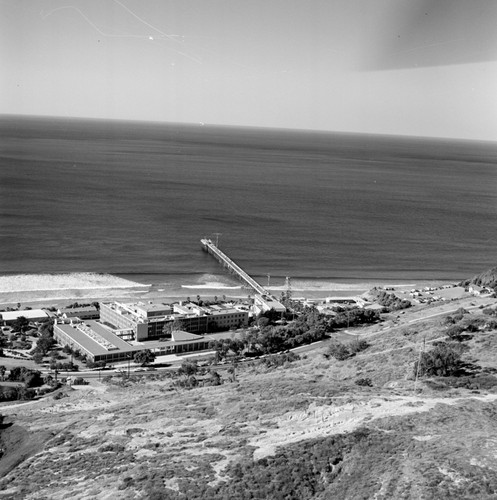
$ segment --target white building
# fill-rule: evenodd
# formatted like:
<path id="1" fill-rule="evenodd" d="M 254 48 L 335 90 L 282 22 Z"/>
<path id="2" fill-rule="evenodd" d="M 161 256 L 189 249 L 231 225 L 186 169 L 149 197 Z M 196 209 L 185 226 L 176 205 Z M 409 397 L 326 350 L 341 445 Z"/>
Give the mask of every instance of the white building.
<path id="1" fill-rule="evenodd" d="M 23 317 L 27 318 L 31 322 L 37 322 L 46 320 L 50 317 L 47 312 L 41 309 L 29 309 L 27 310 L 22 310 L 12 311 L 0 312 L 0 320 L 6 325 L 10 325 L 14 323 L 19 317 Z"/>

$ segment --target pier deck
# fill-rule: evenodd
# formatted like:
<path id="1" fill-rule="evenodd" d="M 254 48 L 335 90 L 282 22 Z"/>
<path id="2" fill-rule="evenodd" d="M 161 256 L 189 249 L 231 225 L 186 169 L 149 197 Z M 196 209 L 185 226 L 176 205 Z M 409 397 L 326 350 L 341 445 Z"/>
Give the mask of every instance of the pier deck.
<path id="1" fill-rule="evenodd" d="M 253 289 L 259 294 L 263 296 L 271 296 L 271 293 L 268 291 L 249 275 L 239 266 L 234 262 L 223 252 L 209 239 L 203 238 L 201 242 L 203 249 L 216 258 L 223 266 L 228 268 L 232 272 L 237 275 L 237 277 Z"/>

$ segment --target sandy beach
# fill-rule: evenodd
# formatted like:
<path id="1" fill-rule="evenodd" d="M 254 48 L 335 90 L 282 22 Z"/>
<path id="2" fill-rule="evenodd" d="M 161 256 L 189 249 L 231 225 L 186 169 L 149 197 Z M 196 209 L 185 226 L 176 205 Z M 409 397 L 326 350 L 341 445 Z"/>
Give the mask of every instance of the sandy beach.
<path id="1" fill-rule="evenodd" d="M 34 304 L 40 306 L 57 302 L 89 300 L 108 299 L 119 297 L 132 297 L 149 291 L 150 285 L 138 283 L 109 274 L 91 273 L 68 273 L 66 274 L 24 274 L 0 276 L 0 304 L 4 305 L 20 303 L 24 305 Z"/>
<path id="2" fill-rule="evenodd" d="M 139 300 L 156 300 L 175 301 L 199 295 L 204 299 L 226 296 L 231 299 L 244 299 L 253 294 L 252 290 L 241 285 L 231 286 L 219 281 L 212 280 L 193 285 L 176 286 L 164 284 L 144 284 L 110 274 L 90 273 L 68 273 L 66 274 L 24 274 L 0 276 L 0 305 L 5 307 L 20 303 L 24 306 L 43 307 L 62 305 L 77 301 L 82 302 L 120 300 L 126 301 Z M 428 285 L 434 286 L 442 283 L 427 282 L 379 283 L 375 282 L 339 283 L 323 280 L 294 280 L 291 290 L 294 298 L 323 299 L 329 297 L 338 297 L 359 296 L 376 286 L 386 287 L 401 291 Z M 286 287 L 269 285 L 268 290 L 278 297 L 286 291 Z"/>

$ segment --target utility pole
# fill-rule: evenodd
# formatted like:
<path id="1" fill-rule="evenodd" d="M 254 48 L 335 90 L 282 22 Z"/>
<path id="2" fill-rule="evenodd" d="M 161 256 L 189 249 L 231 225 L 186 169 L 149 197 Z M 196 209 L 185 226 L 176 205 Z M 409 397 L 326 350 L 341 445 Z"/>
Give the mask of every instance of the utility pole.
<path id="1" fill-rule="evenodd" d="M 423 344 L 422 349 L 420 349 L 418 361 L 416 369 L 415 381 L 414 386 L 414 390 L 416 393 L 417 388 L 417 384 L 419 373 L 421 363 L 422 355 L 425 351 L 426 337 L 425 335 L 423 339 Z"/>
<path id="2" fill-rule="evenodd" d="M 221 233 L 214 233 L 214 234 L 216 237 L 216 245 L 215 243 L 216 248 L 218 248 L 219 236 L 223 234 Z"/>
<path id="3" fill-rule="evenodd" d="M 288 301 L 289 299 L 290 301 L 292 292 L 291 287 L 291 278 L 287 276 L 285 280 L 286 286 L 286 297 Z"/>
<path id="4" fill-rule="evenodd" d="M 270 274 L 267 274 L 268 281 L 267 284 L 268 289 L 270 285 Z"/>

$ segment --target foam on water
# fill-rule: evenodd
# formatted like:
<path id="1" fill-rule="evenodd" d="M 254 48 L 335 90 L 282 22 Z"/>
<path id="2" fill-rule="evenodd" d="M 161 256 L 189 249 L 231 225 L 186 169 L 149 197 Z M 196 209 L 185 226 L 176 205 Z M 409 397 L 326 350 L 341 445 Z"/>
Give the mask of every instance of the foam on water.
<path id="1" fill-rule="evenodd" d="M 151 286 L 144 284 L 138 283 L 108 274 L 86 273 L 67 273 L 63 274 L 35 274 L 13 275 L 0 276 L 0 290 L 2 293 L 21 292 L 56 291 L 72 289 L 75 290 L 85 290 L 108 289 L 145 288 Z"/>

